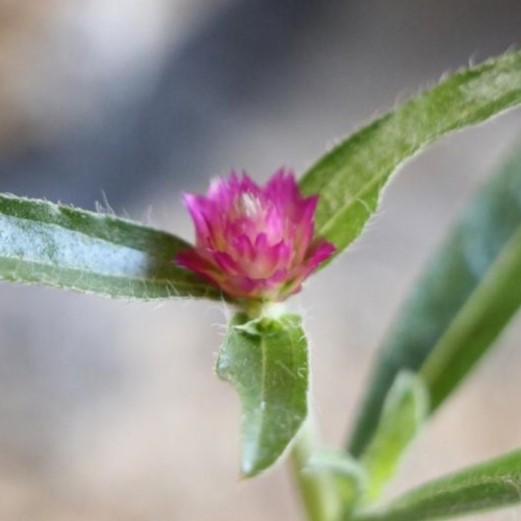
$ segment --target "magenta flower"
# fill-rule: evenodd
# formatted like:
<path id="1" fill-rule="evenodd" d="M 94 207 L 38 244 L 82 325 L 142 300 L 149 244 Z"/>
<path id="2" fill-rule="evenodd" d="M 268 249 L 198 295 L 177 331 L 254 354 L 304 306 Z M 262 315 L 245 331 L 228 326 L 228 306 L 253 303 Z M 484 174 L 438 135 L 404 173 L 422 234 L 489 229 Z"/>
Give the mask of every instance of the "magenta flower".
<path id="1" fill-rule="evenodd" d="M 212 182 L 207 196 L 185 194 L 184 200 L 194 222 L 196 233 L 196 247 L 177 256 L 177 263 L 205 278 L 233 298 L 279 301 L 299 291 L 304 280 L 335 252 L 335 245 L 314 236 L 314 225 L 318 196 L 305 198 L 301 195 L 293 173 L 280 169 L 264 187 L 260 187 L 245 174 L 240 177 L 233 172 L 229 179 L 218 179 Z"/>

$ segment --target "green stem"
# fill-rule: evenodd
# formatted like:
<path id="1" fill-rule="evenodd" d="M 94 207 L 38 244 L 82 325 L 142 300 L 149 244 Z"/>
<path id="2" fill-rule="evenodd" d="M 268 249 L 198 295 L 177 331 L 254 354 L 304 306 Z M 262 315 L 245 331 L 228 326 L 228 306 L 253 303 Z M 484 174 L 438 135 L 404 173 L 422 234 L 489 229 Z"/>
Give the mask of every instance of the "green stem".
<path id="1" fill-rule="evenodd" d="M 292 466 L 296 484 L 299 491 L 309 521 L 338 521 L 341 511 L 341 503 L 332 476 L 323 471 L 312 471 L 306 468 L 311 457 L 316 447 L 316 434 L 312 420 L 308 418 L 296 440 L 291 453 Z"/>

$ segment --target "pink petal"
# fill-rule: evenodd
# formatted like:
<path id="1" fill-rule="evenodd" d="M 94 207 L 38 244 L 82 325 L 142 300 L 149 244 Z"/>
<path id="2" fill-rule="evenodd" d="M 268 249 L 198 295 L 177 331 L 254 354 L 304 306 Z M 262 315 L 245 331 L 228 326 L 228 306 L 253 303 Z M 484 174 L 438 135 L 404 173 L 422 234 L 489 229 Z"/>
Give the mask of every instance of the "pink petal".
<path id="1" fill-rule="evenodd" d="M 237 275 L 241 273 L 238 265 L 230 255 L 224 252 L 218 252 L 213 253 L 212 255 L 216 262 L 221 268 L 225 272 L 232 275 Z"/>
<path id="2" fill-rule="evenodd" d="M 281 269 L 276 272 L 270 277 L 266 280 L 266 284 L 270 286 L 281 285 L 279 284 L 285 282 L 287 278 L 288 272 L 286 269 Z"/>
<path id="3" fill-rule="evenodd" d="M 302 199 L 297 206 L 298 210 L 299 219 L 307 221 L 312 222 L 314 221 L 315 215 L 319 200 L 319 196 L 317 195 Z"/>
<path id="4" fill-rule="evenodd" d="M 207 260 L 200 256 L 196 250 L 188 250 L 178 254 L 175 259 L 177 266 L 187 269 L 195 273 L 202 278 L 219 287 L 220 287 L 218 273 L 215 266 Z"/>
<path id="5" fill-rule="evenodd" d="M 271 258 L 275 265 L 280 267 L 282 266 L 286 267 L 290 264 L 293 252 L 293 250 L 285 241 L 281 241 L 271 248 Z"/>
<path id="6" fill-rule="evenodd" d="M 223 234 L 221 213 L 215 203 L 206 197 L 192 194 L 184 194 L 184 202 L 189 211 L 195 226 L 196 232 L 197 246 L 205 248 L 210 247 L 216 249 L 222 248 L 224 239 Z"/>
<path id="7" fill-rule="evenodd" d="M 308 270 L 308 274 L 314 271 L 323 263 L 329 259 L 333 256 L 337 249 L 332 243 L 325 241 L 320 241 L 310 253 L 307 259 L 306 259 L 304 267 Z"/>
<path id="8" fill-rule="evenodd" d="M 269 238 L 269 242 L 273 244 L 278 242 L 283 239 L 285 231 L 285 220 L 284 216 L 281 212 L 278 207 L 271 207 L 268 211 L 265 218 L 264 225 L 264 231 Z"/>
<path id="9" fill-rule="evenodd" d="M 208 193 L 208 199 L 212 200 L 222 210 L 228 210 L 232 207 L 234 199 L 239 192 L 239 187 L 236 174 L 233 172 L 231 178 L 227 180 L 222 178 L 217 178 L 212 180 Z"/>
<path id="10" fill-rule="evenodd" d="M 255 256 L 252 262 L 244 264 L 244 271 L 251 277 L 259 279 L 267 279 L 273 276 L 275 271 L 281 269 L 288 269 L 292 253 L 292 248 L 282 241 L 273 246 L 269 245 L 266 234 L 260 234 L 255 243 Z"/>
<path id="11" fill-rule="evenodd" d="M 182 252 L 177 255 L 175 259 L 176 263 L 179 267 L 182 267 L 198 273 L 202 273 L 211 270 L 211 264 L 207 260 L 200 256 L 196 250 L 193 249 Z"/>
<path id="12" fill-rule="evenodd" d="M 230 221 L 228 221 L 225 226 L 225 235 L 229 241 L 238 236 L 244 235 L 248 237 L 253 242 L 258 233 L 258 223 L 249 219 L 245 218 L 241 218 Z"/>
<path id="13" fill-rule="evenodd" d="M 300 194 L 298 185 L 293 172 L 282 168 L 278 170 L 268 183 L 265 189 L 266 196 L 274 201 L 278 206 L 287 207 L 293 204 L 300 199 Z"/>
<path id="14" fill-rule="evenodd" d="M 233 245 L 239 257 L 247 261 L 251 261 L 254 259 L 257 247 L 257 244 L 254 246 L 249 238 L 247 234 L 242 234 L 237 237 L 233 239 Z"/>
<path id="15" fill-rule="evenodd" d="M 240 192 L 241 194 L 246 192 L 256 196 L 261 196 L 263 191 L 247 174 L 243 172 L 242 177 L 240 181 Z"/>
<path id="16" fill-rule="evenodd" d="M 251 278 L 243 276 L 235 276 L 237 277 L 230 278 L 224 281 L 223 288 L 227 293 L 236 298 L 255 298 L 261 295 L 264 288 L 264 284 L 263 281 L 257 281 Z"/>

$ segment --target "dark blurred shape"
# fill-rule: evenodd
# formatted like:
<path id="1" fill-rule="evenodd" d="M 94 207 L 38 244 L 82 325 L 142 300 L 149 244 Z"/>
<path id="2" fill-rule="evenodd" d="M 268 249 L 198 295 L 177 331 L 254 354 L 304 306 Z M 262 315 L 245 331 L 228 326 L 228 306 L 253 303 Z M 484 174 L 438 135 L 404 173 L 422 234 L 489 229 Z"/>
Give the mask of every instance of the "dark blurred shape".
<path id="1" fill-rule="evenodd" d="M 209 148 L 216 133 L 225 132 L 229 115 L 248 105 L 254 105 L 257 98 L 264 95 L 274 77 L 286 73 L 291 63 L 287 62 L 288 51 L 296 45 L 308 25 L 317 23 L 317 16 L 331 4 L 317 0 L 252 0 L 233 3 L 212 19 L 180 49 L 174 48 L 166 57 L 164 66 L 156 85 L 138 99 L 125 99 L 123 88 L 121 98 L 109 100 L 103 119 L 88 127 L 71 129 L 65 140 L 52 146 L 33 146 L 0 161 L 1 190 L 32 196 L 43 197 L 89 207 L 105 192 L 112 206 L 117 210 L 137 196 L 152 183 L 167 175 L 185 175 L 204 172 Z"/>
<path id="2" fill-rule="evenodd" d="M 405 0 L 390 3 L 382 1 L 353 2 L 322 0 L 244 0 L 230 3 L 210 19 L 179 48 L 175 45 L 166 55 L 158 77 L 147 79 L 150 88 L 136 94 L 124 82 L 102 101 L 105 108 L 102 116 L 86 125 L 68 129 L 66 138 L 56 142 L 27 145 L 0 160 L 0 190 L 41 197 L 92 207 L 104 191 L 116 211 L 142 197 L 145 192 L 169 177 L 208 176 L 212 151 L 221 137 L 235 134 L 230 126 L 241 120 L 237 116 L 264 105 L 270 99 L 284 100 L 294 96 L 289 85 L 286 90 L 273 91 L 292 77 L 292 71 L 310 59 L 306 54 L 316 41 L 316 52 L 334 56 L 335 70 L 326 71 L 325 83 L 343 85 L 352 74 L 360 77 L 359 86 L 366 85 L 369 92 L 384 88 L 387 80 L 390 90 L 402 75 L 402 67 L 414 68 L 420 75 L 427 64 L 462 64 L 476 51 L 479 59 L 506 49 L 521 20 L 521 10 L 517 0 L 475 2 L 467 0 L 456 3 L 446 0 L 434 4 Z M 323 98 L 324 108 L 328 108 L 328 98 Z M 301 45 L 305 50 L 299 54 L 297 50 Z"/>

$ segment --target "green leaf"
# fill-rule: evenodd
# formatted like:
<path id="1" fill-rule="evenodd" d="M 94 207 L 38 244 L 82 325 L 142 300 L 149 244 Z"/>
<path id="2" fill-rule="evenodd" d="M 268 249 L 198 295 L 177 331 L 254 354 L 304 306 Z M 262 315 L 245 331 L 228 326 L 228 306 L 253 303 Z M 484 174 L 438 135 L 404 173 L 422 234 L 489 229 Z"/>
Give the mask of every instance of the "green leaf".
<path id="1" fill-rule="evenodd" d="M 521 306 L 521 227 L 506 246 L 481 283 L 473 293 L 466 304 L 440 339 L 421 370 L 421 374 L 429 387 L 433 409 L 437 408 L 466 376 L 476 363 L 494 343 L 498 336 Z"/>
<path id="2" fill-rule="evenodd" d="M 368 487 L 365 494 L 365 500 L 368 504 L 379 498 L 385 486 L 395 473 L 404 453 L 421 428 L 428 413 L 428 396 L 425 386 L 420 378 L 409 372 L 403 370 L 398 375 L 386 398 L 379 423 L 373 438 L 361 458 L 361 462 L 368 475 Z"/>
<path id="3" fill-rule="evenodd" d="M 320 199 L 316 220 L 316 232 L 335 244 L 340 252 L 356 239 L 378 206 L 382 190 L 391 176 L 402 164 L 429 144 L 451 132 L 483 121 L 505 110 L 521 103 L 521 52 L 515 52 L 486 62 L 481 65 L 458 73 L 440 83 L 437 87 L 413 99 L 394 112 L 389 113 L 353 135 L 319 160 L 301 180 L 301 188 L 306 195 L 319 194 Z"/>
<path id="4" fill-rule="evenodd" d="M 176 267 L 174 261 L 177 253 L 191 247 L 187 243 L 172 235 L 142 226 L 127 220 L 53 204 L 43 201 L 0 195 L 0 280 L 22 283 L 35 283 L 109 296 L 136 299 L 153 299 L 175 297 L 197 297 L 220 298 L 219 292 L 187 271 Z"/>
<path id="5" fill-rule="evenodd" d="M 217 365 L 217 373 L 223 379 L 230 382 L 236 389 L 240 397 L 243 411 L 242 432 L 242 460 L 241 469 L 244 476 L 251 477 L 271 466 L 283 453 L 297 433 L 307 415 L 308 374 L 309 372 L 307 342 L 301 324 L 301 319 L 296 315 L 284 315 L 276 319 L 266 317 L 252 320 L 244 313 L 239 313 L 234 317 L 219 354 Z"/>
<path id="6" fill-rule="evenodd" d="M 401 313 L 380 354 L 351 444 L 351 451 L 356 455 L 360 454 L 374 431 L 385 396 L 397 373 L 403 369 L 420 370 L 429 391 L 431 408 L 435 410 L 462 381 L 480 359 L 493 345 L 495 340 L 521 305 L 521 155 L 517 155 L 481 192 L 467 210 L 427 269 Z"/>
<path id="7" fill-rule="evenodd" d="M 385 508 L 377 512 L 362 514 L 352 519 L 358 521 L 425 521 L 453 517 L 485 510 L 497 509 L 521 502 L 521 451 L 517 451 L 505 456 L 428 483 L 404 495 L 391 503 Z"/>

